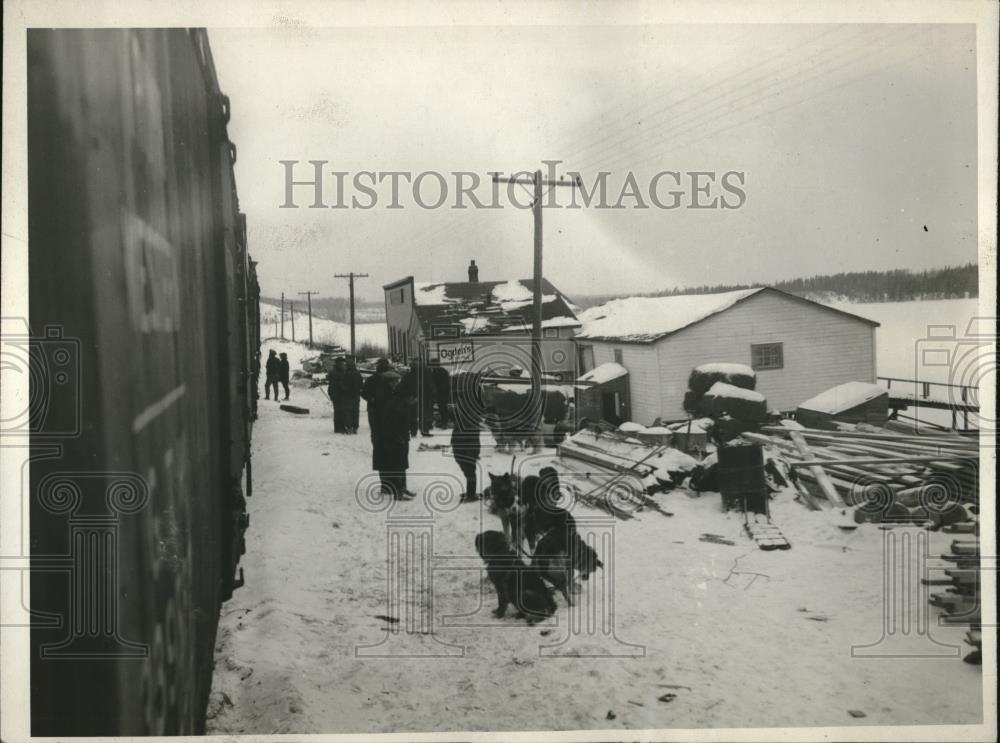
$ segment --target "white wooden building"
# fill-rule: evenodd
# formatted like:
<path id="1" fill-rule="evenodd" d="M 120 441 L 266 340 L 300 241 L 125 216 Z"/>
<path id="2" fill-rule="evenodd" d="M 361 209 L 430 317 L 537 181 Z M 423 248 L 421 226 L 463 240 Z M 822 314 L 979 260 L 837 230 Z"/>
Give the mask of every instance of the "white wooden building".
<path id="1" fill-rule="evenodd" d="M 766 396 L 769 408 L 789 412 L 801 402 L 833 386 L 849 381 L 876 382 L 875 332 L 879 323 L 768 287 L 715 294 L 685 295 L 652 298 L 636 297 L 615 300 L 579 313 L 582 328 L 576 335 L 581 372 L 585 372 L 605 362 L 616 362 L 628 369 L 631 419 L 648 426 L 657 418 L 674 420 L 686 417 L 682 404 L 691 370 L 698 365 L 711 362 L 730 362 L 750 365 L 757 374 L 757 390 Z"/>

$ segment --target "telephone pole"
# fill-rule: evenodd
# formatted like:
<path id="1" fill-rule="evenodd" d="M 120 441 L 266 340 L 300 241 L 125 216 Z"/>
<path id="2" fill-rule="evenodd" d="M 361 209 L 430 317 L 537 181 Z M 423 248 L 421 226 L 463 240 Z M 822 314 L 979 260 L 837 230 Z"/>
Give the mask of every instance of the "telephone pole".
<path id="1" fill-rule="evenodd" d="M 532 376 L 538 379 L 539 393 L 541 386 L 542 362 L 541 356 L 542 274 L 543 240 L 542 217 L 543 186 L 553 187 L 562 186 L 574 187 L 582 185 L 579 175 L 576 179 L 564 180 L 561 176 L 558 181 L 544 180 L 540 169 L 535 171 L 530 179 L 521 177 L 508 177 L 504 178 L 494 173 L 493 180 L 496 184 L 500 182 L 533 186 L 532 210 L 534 226 L 534 281 L 533 300 L 534 314 L 532 332 Z"/>
<path id="2" fill-rule="evenodd" d="M 284 337 L 284 325 L 285 307 L 285 303 L 284 292 L 282 292 L 281 297 L 280 324 L 281 323 L 280 337 L 283 341 Z"/>
<path id="3" fill-rule="evenodd" d="M 290 317 L 291 331 L 291 339 L 294 343 L 296 339 L 295 335 L 294 314 L 294 301 L 290 301 L 289 305 L 290 307 L 289 313 Z"/>
<path id="4" fill-rule="evenodd" d="M 299 295 L 307 296 L 309 337 L 309 347 L 313 348 L 312 316 L 311 309 L 311 296 L 320 294 L 316 291 L 308 291 L 304 292 L 298 292 Z"/>
<path id="5" fill-rule="evenodd" d="M 357 273 L 351 272 L 347 274 L 335 274 L 335 278 L 347 278 L 349 281 L 350 322 L 350 347 L 351 357 L 355 356 L 356 343 L 355 342 L 355 306 L 354 279 L 368 277 L 368 273 Z"/>

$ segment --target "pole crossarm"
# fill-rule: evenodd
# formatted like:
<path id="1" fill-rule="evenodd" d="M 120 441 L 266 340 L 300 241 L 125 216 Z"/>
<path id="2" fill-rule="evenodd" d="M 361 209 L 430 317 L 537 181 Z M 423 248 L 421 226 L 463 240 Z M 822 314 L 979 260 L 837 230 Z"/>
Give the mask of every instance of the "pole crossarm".
<path id="1" fill-rule="evenodd" d="M 545 180 L 540 169 L 533 172 L 531 179 L 520 176 L 501 177 L 498 172 L 493 174 L 493 183 L 515 183 L 521 185 L 529 185 L 533 187 L 532 211 L 534 226 L 534 239 L 533 304 L 534 314 L 532 326 L 532 378 L 538 381 L 540 391 L 542 368 L 541 342 L 543 235 L 542 222 L 543 196 L 542 187 L 582 187 L 582 179 L 580 175 L 567 179 L 561 177 L 557 180 Z"/>

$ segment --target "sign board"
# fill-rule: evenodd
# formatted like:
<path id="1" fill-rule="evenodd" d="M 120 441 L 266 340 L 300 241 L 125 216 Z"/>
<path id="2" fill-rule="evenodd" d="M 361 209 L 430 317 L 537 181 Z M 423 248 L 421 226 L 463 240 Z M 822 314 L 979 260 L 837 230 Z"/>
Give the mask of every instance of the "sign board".
<path id="1" fill-rule="evenodd" d="M 438 359 L 441 364 L 457 364 L 471 362 L 474 358 L 474 349 L 471 341 L 465 341 L 461 342 L 436 343 Z"/>

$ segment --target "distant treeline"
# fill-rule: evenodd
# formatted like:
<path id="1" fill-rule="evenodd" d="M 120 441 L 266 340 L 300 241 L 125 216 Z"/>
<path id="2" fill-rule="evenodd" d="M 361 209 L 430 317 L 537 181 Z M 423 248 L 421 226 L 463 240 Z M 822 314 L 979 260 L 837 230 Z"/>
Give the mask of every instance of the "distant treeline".
<path id="1" fill-rule="evenodd" d="M 931 299 L 978 297 L 978 266 L 974 262 L 961 266 L 940 268 L 917 272 L 906 270 L 851 272 L 774 282 L 767 285 L 786 292 L 814 299 L 837 299 L 861 302 L 888 302 Z M 757 287 L 764 284 L 748 284 L 706 285 L 694 287 L 678 287 L 641 295 L 653 297 L 686 294 L 698 294 L 717 293 Z M 618 294 L 601 296 L 593 295 L 574 297 L 572 301 L 585 309 L 625 295 Z"/>
<path id="2" fill-rule="evenodd" d="M 314 316 L 339 322 L 349 322 L 349 299 L 345 297 L 321 297 L 313 296 L 311 303 Z M 363 301 L 356 298 L 355 309 L 357 322 L 380 322 L 385 320 L 384 302 Z M 294 302 L 294 308 L 297 313 L 305 313 L 307 309 L 307 302 L 304 296 L 285 297 L 286 312 L 290 302 Z M 277 306 L 281 304 L 281 297 L 262 297 L 261 301 Z"/>

